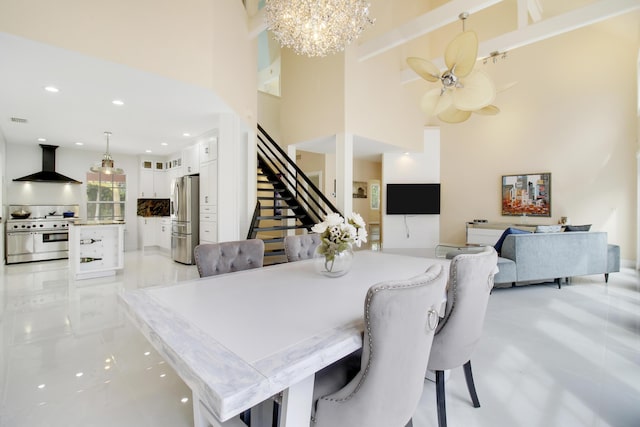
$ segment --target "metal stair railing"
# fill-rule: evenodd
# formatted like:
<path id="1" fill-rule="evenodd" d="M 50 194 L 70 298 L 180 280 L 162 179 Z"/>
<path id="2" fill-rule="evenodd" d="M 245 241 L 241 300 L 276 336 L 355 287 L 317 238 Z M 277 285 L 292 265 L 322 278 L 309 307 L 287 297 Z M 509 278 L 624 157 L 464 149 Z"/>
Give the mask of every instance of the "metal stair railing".
<path id="1" fill-rule="evenodd" d="M 305 210 L 310 220 L 314 223 L 322 221 L 323 217 L 330 213 L 341 213 L 295 163 L 286 153 L 258 123 L 257 147 L 260 160 L 270 168 L 272 172 L 278 175 L 279 180 L 283 183 L 290 194 L 294 196 L 299 205 Z"/>

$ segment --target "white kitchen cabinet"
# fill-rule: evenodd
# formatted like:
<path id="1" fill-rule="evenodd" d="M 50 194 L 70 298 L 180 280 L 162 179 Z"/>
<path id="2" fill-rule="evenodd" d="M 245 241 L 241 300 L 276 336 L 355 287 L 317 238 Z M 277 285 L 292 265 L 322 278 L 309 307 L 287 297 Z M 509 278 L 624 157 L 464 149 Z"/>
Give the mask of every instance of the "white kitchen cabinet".
<path id="1" fill-rule="evenodd" d="M 150 170 L 144 169 L 139 171 L 140 181 L 139 185 L 140 189 L 139 194 L 139 198 L 169 198 L 170 190 L 170 185 L 167 178 L 167 173 L 163 170 Z"/>
<path id="2" fill-rule="evenodd" d="M 159 245 L 161 248 L 169 251 L 171 248 L 171 221 L 170 217 L 161 217 L 160 224 L 159 241 Z"/>
<path id="3" fill-rule="evenodd" d="M 206 243 L 217 243 L 217 221 L 215 220 L 204 221 L 201 213 L 200 228 L 200 233 L 199 238 L 201 244 Z M 215 218 L 214 214 L 211 218 Z"/>
<path id="4" fill-rule="evenodd" d="M 217 136 L 205 136 L 199 143 L 200 154 L 199 155 L 199 160 L 201 164 L 212 161 L 217 159 Z"/>
<path id="5" fill-rule="evenodd" d="M 139 217 L 138 229 L 139 231 L 139 246 L 143 249 L 146 247 L 156 246 L 160 246 L 160 238 L 159 234 L 161 221 L 161 217 Z"/>
<path id="6" fill-rule="evenodd" d="M 199 168 L 200 164 L 199 157 L 199 150 L 200 152 L 199 144 L 195 144 L 190 146 L 183 149 L 182 154 L 183 171 L 185 175 L 190 175 L 199 173 Z"/>
<path id="7" fill-rule="evenodd" d="M 208 212 L 216 212 L 215 207 L 217 204 L 217 185 L 218 181 L 217 176 L 217 161 L 209 161 L 211 162 L 204 163 L 200 165 L 200 202 L 201 212 L 203 207 L 214 207 Z"/>

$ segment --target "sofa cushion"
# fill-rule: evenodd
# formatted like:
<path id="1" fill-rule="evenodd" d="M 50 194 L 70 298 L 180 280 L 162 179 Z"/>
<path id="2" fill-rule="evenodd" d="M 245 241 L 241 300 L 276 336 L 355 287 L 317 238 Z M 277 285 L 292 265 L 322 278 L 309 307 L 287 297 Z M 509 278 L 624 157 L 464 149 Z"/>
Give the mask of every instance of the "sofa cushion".
<path id="1" fill-rule="evenodd" d="M 567 225 L 565 228 L 565 232 L 584 231 L 589 231 L 591 226 L 591 224 L 586 224 L 588 225 Z"/>
<path id="2" fill-rule="evenodd" d="M 500 255 L 502 247 L 504 240 L 508 235 L 513 234 L 527 234 L 531 233 L 528 231 L 517 229 L 518 228 L 509 227 L 503 233 L 499 239 L 494 246 L 494 247 L 499 256 Z"/>
<path id="3" fill-rule="evenodd" d="M 562 225 L 538 225 L 535 230 L 536 233 L 560 232 L 562 228 Z"/>

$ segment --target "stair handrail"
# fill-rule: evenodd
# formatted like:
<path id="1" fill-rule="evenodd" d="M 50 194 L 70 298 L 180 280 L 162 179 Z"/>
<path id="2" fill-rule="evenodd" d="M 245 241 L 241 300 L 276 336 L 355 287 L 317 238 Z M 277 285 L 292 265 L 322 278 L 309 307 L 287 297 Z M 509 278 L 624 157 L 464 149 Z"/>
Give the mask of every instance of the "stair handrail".
<path id="1" fill-rule="evenodd" d="M 341 213 L 333 204 L 315 185 L 287 154 L 264 129 L 259 123 L 258 126 L 258 141 L 262 143 L 279 163 L 286 169 L 282 170 L 275 165 L 277 170 L 287 182 L 291 189 L 293 194 L 298 195 L 300 192 L 289 178 L 290 174 L 294 171 L 296 176 L 295 183 L 297 183 L 300 178 L 308 187 L 301 186 L 301 190 L 311 196 L 312 191 L 325 204 L 326 209 L 317 202 L 315 198 L 311 197 L 302 199 L 308 206 L 312 203 L 316 204 L 323 214 L 332 213 L 330 212 Z M 274 159 L 268 156 L 264 153 L 273 164 Z M 315 212 L 319 220 L 323 219 Z"/>

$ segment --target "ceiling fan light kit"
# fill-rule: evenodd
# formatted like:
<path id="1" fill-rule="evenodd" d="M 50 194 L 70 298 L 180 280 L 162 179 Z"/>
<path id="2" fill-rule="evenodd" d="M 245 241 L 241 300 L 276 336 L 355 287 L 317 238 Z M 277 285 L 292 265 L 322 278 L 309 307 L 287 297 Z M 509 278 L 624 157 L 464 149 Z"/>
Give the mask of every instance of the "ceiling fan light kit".
<path id="1" fill-rule="evenodd" d="M 459 16 L 463 23 L 463 32 L 457 35 L 448 45 L 445 51 L 444 59 L 447 69 L 442 73 L 435 64 L 422 58 L 414 57 L 407 58 L 407 63 L 411 69 L 428 82 L 441 82 L 441 88 L 430 90 L 423 96 L 421 103 L 422 110 L 428 115 L 435 115 L 441 120 L 448 123 L 458 123 L 466 120 L 470 117 L 472 112 L 483 112 L 480 114 L 497 114 L 500 109 L 490 104 L 495 100 L 496 90 L 491 78 L 483 71 L 474 69 L 477 60 L 478 46 L 478 38 L 475 32 L 465 30 L 464 25 L 469 13 L 463 12 Z"/>

